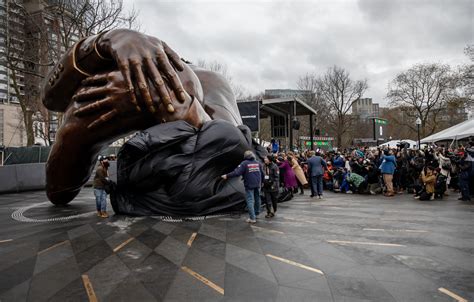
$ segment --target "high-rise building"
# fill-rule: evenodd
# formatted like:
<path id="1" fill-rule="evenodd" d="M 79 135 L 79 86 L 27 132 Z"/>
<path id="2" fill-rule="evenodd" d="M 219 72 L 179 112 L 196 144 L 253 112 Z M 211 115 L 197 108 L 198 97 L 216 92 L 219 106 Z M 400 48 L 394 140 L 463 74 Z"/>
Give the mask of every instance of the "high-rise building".
<path id="1" fill-rule="evenodd" d="M 15 75 L 19 87 L 20 93 L 24 95 L 24 73 L 20 70 L 24 68 L 22 60 L 24 53 L 24 33 L 25 19 L 23 9 L 23 1 L 0 0 L 0 103 L 6 104 L 13 103 L 18 103 L 18 99 L 17 94 L 11 84 L 11 78 Z M 13 62 L 11 67 L 15 67 L 18 71 L 13 75 L 11 70 L 8 66 L 9 62 Z"/>
<path id="2" fill-rule="evenodd" d="M 370 117 L 379 117 L 380 111 L 379 104 L 377 103 L 373 103 L 372 98 L 361 98 L 353 103 L 352 106 L 352 114 L 359 117 L 361 120 L 365 120 Z"/>
<path id="3" fill-rule="evenodd" d="M 0 0 L 0 145 L 15 146 L 20 146 L 26 144 L 26 134 L 22 122 L 21 110 L 17 92 L 12 84 L 14 78 L 20 95 L 24 95 L 25 91 L 25 81 L 23 69 L 24 65 L 22 60 L 24 53 L 24 29 L 25 21 L 22 0 Z"/>
<path id="4" fill-rule="evenodd" d="M 68 36 L 69 44 L 67 48 L 61 41 L 60 31 L 63 25 L 64 19 L 55 15 L 55 5 L 67 5 L 68 2 L 60 3 L 54 0 L 0 0 L 0 145 L 19 146 L 26 144 L 26 134 L 24 129 L 22 109 L 19 105 L 19 98 L 23 99 L 23 107 L 34 113 L 33 120 L 33 126 L 35 134 L 35 143 L 46 144 L 54 138 L 55 131 L 58 126 L 56 114 L 44 110 L 39 114 L 40 102 L 40 92 L 42 88 L 42 82 L 48 71 L 69 46 L 79 40 L 79 35 L 72 30 Z M 72 5 L 83 5 L 83 3 L 71 1 Z"/>

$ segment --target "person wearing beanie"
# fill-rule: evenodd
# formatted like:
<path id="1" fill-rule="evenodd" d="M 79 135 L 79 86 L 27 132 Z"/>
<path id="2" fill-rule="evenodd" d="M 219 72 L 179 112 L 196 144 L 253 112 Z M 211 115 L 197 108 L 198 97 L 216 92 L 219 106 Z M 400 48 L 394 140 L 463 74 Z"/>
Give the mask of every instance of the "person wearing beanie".
<path id="1" fill-rule="evenodd" d="M 247 220 L 248 223 L 256 223 L 256 219 L 260 212 L 261 205 L 260 194 L 260 190 L 262 186 L 262 181 L 264 178 L 264 174 L 262 166 L 257 160 L 253 152 L 247 149 L 244 154 L 244 159 L 233 172 L 220 176 L 225 180 L 229 178 L 242 176 L 246 193 L 246 199 L 249 216 Z"/>

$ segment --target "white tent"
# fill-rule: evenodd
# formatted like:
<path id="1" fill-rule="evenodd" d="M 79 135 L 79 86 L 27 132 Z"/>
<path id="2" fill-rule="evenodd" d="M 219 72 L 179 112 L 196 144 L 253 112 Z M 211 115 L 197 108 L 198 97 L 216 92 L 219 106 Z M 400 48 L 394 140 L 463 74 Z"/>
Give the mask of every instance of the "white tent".
<path id="1" fill-rule="evenodd" d="M 399 144 L 402 142 L 409 143 L 410 145 L 410 147 L 408 148 L 415 149 L 417 148 L 417 142 L 412 140 L 406 139 L 402 139 L 404 140 L 392 140 L 380 145 L 382 147 L 396 148 L 398 144 Z"/>
<path id="2" fill-rule="evenodd" d="M 421 140 L 421 143 L 433 143 L 438 141 L 449 140 L 454 140 L 454 139 L 458 140 L 474 136 L 474 118 L 468 120 L 456 125 L 429 136 Z"/>

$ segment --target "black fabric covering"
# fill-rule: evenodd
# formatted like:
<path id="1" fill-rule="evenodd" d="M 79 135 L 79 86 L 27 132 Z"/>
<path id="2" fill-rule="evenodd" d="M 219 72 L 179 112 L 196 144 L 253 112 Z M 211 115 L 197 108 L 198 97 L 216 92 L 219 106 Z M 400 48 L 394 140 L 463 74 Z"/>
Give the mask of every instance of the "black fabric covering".
<path id="1" fill-rule="evenodd" d="M 236 127 L 225 121 L 219 120 L 214 120 L 204 124 L 202 128 L 198 129 L 183 121 L 178 121 L 157 125 L 138 134 L 129 140 L 122 148 L 118 154 L 117 165 L 117 185 L 111 195 L 111 201 L 114 211 L 118 214 L 135 215 L 139 216 L 146 215 L 192 216 L 205 215 L 238 209 L 243 209 L 245 197 L 243 183 L 239 178 L 234 178 L 224 181 L 220 176 L 233 170 L 243 159 L 243 153 L 247 150 L 254 150 L 260 159 L 266 155 L 264 149 L 252 141 L 249 129 L 245 126 Z"/>

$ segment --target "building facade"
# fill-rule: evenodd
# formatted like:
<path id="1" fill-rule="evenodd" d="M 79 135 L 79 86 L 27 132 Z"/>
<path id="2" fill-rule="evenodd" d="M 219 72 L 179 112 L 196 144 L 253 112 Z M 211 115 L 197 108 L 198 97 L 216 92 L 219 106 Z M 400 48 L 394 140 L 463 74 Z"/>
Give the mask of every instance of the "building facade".
<path id="1" fill-rule="evenodd" d="M 40 100 L 40 94 L 44 78 L 50 69 L 67 48 L 62 41 L 60 33 L 62 26 L 61 19 L 54 15 L 54 8 L 58 3 L 53 0 L 0 0 L 0 112 L 2 119 L 0 123 L 0 144 L 9 147 L 26 145 L 26 133 L 23 121 L 24 116 L 19 105 L 21 100 L 23 106 L 28 112 L 33 113 L 33 121 L 34 143 L 44 145 L 52 144 L 58 125 L 58 118 L 55 113 L 50 112 L 43 107 Z M 68 37 L 69 45 L 79 40 L 79 35 L 72 31 Z"/>
<path id="2" fill-rule="evenodd" d="M 365 120 L 370 117 L 379 117 L 380 115 L 380 108 L 378 103 L 373 103 L 372 98 L 361 98 L 353 103 L 352 106 L 352 114 L 359 117 L 359 119 Z"/>
<path id="3" fill-rule="evenodd" d="M 265 91 L 264 98 L 268 99 L 275 98 L 289 98 L 299 96 L 307 96 L 312 94 L 312 92 L 308 90 L 285 89 L 265 89 Z"/>

